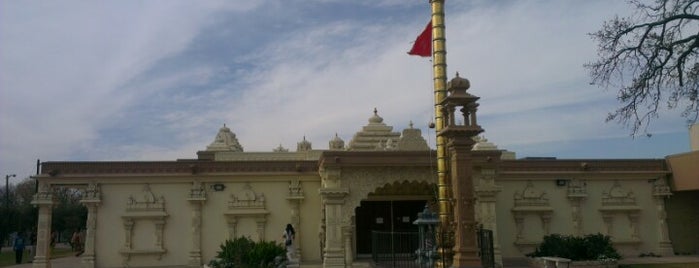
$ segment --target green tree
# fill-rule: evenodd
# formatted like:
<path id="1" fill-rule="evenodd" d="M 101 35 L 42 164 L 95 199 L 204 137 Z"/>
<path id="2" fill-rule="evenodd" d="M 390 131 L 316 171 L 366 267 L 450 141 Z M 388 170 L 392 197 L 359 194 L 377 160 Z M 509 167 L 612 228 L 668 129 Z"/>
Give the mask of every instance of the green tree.
<path id="1" fill-rule="evenodd" d="M 15 232 L 24 232 L 33 230 L 36 226 L 37 217 L 36 210 L 31 204 L 33 193 L 34 195 L 35 183 L 31 178 L 27 177 L 17 184 L 9 186 L 9 189 L 3 189 L 2 194 L 4 201 L 5 191 L 9 191 L 9 202 L 7 205 L 3 202 L 0 212 L 1 217 L 0 222 L 2 226 L 0 233 L 0 240 L 3 241 L 8 238 L 8 234 Z"/>
<path id="2" fill-rule="evenodd" d="M 592 83 L 602 87 L 618 89 L 617 98 L 621 105 L 607 116 L 606 121 L 615 121 L 629 128 L 634 136 L 641 133 L 648 135 L 648 127 L 651 121 L 658 118 L 661 105 L 666 104 L 668 109 L 680 109 L 681 115 L 690 123 L 696 122 L 699 115 L 699 99 L 698 95 L 699 81 L 699 16 L 697 12 L 699 8 L 699 0 L 632 0 L 628 2 L 636 12 L 630 17 L 616 17 L 605 22 L 600 30 L 590 35 L 598 44 L 598 60 L 584 65 L 590 72 Z"/>
<path id="3" fill-rule="evenodd" d="M 58 232 L 63 237 L 69 238 L 70 236 L 75 230 L 85 228 L 87 216 L 87 208 L 80 203 L 82 196 L 80 191 L 74 188 L 64 187 L 56 189 L 53 192 L 56 204 L 52 211 L 52 230 Z"/>

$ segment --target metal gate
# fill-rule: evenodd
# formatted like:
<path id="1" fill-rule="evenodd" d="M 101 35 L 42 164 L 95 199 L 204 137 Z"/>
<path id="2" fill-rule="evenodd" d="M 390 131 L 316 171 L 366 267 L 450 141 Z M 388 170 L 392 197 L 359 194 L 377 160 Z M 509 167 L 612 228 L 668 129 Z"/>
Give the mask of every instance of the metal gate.
<path id="1" fill-rule="evenodd" d="M 493 231 L 491 230 L 483 229 L 481 226 L 478 230 L 478 238 L 479 254 L 481 259 L 481 263 L 483 268 L 494 268 L 495 266 L 493 244 Z"/>
<path id="2" fill-rule="evenodd" d="M 416 232 L 402 232 L 372 231 L 372 257 L 377 267 L 403 267 L 407 268 L 416 267 L 425 267 L 425 264 L 421 264 L 417 262 L 417 256 L 416 252 L 419 247 L 419 234 Z M 493 231 L 481 228 L 477 230 L 477 239 L 482 268 L 495 268 L 493 244 Z M 438 235 L 443 236 L 441 241 L 453 241 L 453 237 L 448 234 L 440 233 Z M 451 257 L 441 256 L 438 262 L 442 262 L 442 268 L 449 264 L 444 262 Z M 453 244 L 448 245 L 453 246 Z"/>
<path id="3" fill-rule="evenodd" d="M 418 232 L 399 232 L 377 231 L 372 231 L 372 257 L 377 267 L 420 267 L 415 261 L 417 258 L 416 251 L 419 247 L 419 237 Z"/>

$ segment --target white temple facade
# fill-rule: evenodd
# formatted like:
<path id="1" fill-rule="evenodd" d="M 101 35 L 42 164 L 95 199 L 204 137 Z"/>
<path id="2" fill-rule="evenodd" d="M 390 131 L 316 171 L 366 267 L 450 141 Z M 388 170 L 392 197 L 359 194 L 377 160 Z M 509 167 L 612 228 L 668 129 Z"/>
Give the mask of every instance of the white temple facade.
<path id="1" fill-rule="evenodd" d="M 85 252 L 81 257 L 85 267 L 200 267 L 215 258 L 220 245 L 227 239 L 244 236 L 259 240 L 281 241 L 282 230 L 289 222 L 297 231 L 294 264 L 300 267 L 370 267 L 372 260 L 372 230 L 418 230 L 413 222 L 426 205 L 436 210 L 436 186 L 435 153 L 429 147 L 420 130 L 410 127 L 399 132 L 388 126 L 375 110 L 367 122 L 347 144 L 337 135 L 329 135 L 328 149 L 317 150 L 304 136 L 294 152 L 280 145 L 271 152 L 245 152 L 233 131 L 224 125 L 215 136 L 214 140 L 192 160 L 115 162 L 43 162 L 40 175 L 35 176 L 40 186 L 33 203 L 39 207 L 37 256 L 32 267 L 50 267 L 49 236 L 53 201 L 52 188 L 72 187 L 83 191 L 83 204 L 88 208 Z M 611 236 L 615 246 L 624 256 L 635 256 L 646 251 L 666 256 L 674 253 L 665 204 L 673 192 L 671 188 L 672 174 L 664 159 L 607 160 L 586 159 L 566 160 L 552 158 L 516 159 L 514 153 L 501 149 L 483 137 L 476 137 L 473 155 L 473 182 L 476 196 L 475 209 L 477 222 L 494 233 L 495 260 L 498 266 L 532 252 L 544 235 L 556 233 L 578 235 L 601 233 Z"/>

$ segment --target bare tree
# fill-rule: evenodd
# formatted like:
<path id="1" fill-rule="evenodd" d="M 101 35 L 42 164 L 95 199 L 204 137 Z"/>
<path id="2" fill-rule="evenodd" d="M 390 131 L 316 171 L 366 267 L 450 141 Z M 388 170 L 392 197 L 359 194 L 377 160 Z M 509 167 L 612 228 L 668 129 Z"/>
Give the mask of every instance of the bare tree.
<path id="1" fill-rule="evenodd" d="M 617 17 L 605 22 L 601 30 L 590 34 L 594 40 L 598 42 L 598 60 L 584 66 L 589 69 L 593 84 L 606 88 L 618 89 L 619 108 L 609 114 L 605 121 L 616 121 L 631 129 L 631 135 L 635 136 L 642 133 L 648 135 L 648 127 L 653 119 L 658 119 L 661 105 L 666 104 L 668 109 L 681 109 L 681 116 L 687 119 L 688 123 L 696 122 L 699 115 L 699 100 L 698 96 L 699 80 L 699 16 L 697 12 L 699 8 L 699 0 L 656 0 L 650 1 L 632 0 L 628 3 L 636 10 L 633 16 L 623 18 Z"/>

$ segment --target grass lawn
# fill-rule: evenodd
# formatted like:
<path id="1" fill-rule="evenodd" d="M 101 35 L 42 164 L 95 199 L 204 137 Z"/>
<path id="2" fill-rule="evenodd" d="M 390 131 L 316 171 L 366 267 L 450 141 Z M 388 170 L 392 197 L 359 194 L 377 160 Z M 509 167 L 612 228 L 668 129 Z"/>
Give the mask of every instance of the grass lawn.
<path id="1" fill-rule="evenodd" d="M 623 268 L 692 268 L 699 267 L 699 263 L 665 263 L 661 264 L 635 264 L 621 265 L 618 267 Z"/>
<path id="2" fill-rule="evenodd" d="M 10 266 L 11 265 L 15 265 L 15 255 L 14 251 L 5 251 L 3 250 L 0 254 L 0 267 Z M 74 254 L 70 249 L 61 248 L 57 248 L 52 251 L 51 259 L 65 257 Z M 29 255 L 29 251 L 25 251 L 22 259 L 23 263 L 28 263 L 30 260 Z M 7 250 L 7 247 L 2 248 Z"/>

